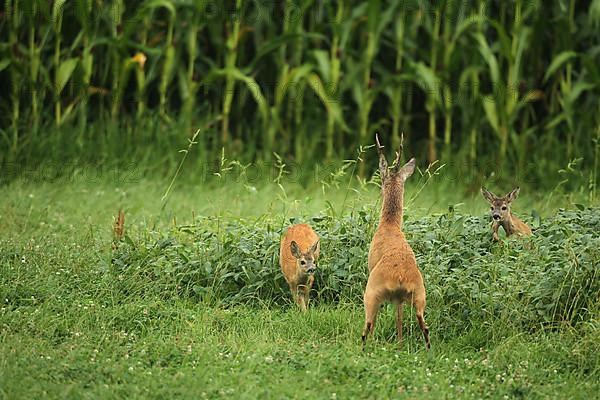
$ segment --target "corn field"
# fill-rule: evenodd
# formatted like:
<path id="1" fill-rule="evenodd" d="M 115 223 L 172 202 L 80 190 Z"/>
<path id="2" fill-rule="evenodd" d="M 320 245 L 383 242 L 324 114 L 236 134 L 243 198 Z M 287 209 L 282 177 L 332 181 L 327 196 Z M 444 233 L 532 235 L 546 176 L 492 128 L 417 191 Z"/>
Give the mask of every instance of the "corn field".
<path id="1" fill-rule="evenodd" d="M 464 162 L 540 171 L 576 160 L 588 170 L 597 171 L 600 131 L 600 0 L 422 1 L 396 0 L 226 0 L 5 0 L 0 15 L 0 163 L 33 161 L 53 143 L 67 143 L 73 153 L 97 150 L 109 134 L 140 146 L 168 131 L 179 148 L 202 126 L 199 136 L 206 158 L 225 150 L 255 159 L 269 159 L 275 152 L 298 162 L 353 157 L 358 146 L 370 144 L 376 131 L 396 148 L 403 132 L 405 148 L 425 161 Z M 120 127 L 114 131 L 90 128 L 98 125 Z M 149 124 L 141 121 L 152 121 L 153 134 L 147 133 Z"/>

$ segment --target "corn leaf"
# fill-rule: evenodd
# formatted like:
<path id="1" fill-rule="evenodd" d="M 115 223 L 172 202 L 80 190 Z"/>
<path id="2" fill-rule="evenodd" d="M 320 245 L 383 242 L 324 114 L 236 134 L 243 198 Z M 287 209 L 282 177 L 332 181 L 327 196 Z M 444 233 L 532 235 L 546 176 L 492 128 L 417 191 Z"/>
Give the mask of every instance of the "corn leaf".
<path id="1" fill-rule="evenodd" d="M 435 73 L 432 68 L 426 65 L 422 62 L 419 62 L 414 65 L 415 74 L 420 86 L 427 92 L 434 93 L 437 88 L 437 78 Z"/>
<path id="2" fill-rule="evenodd" d="M 482 57 L 488 66 L 491 80 L 495 87 L 500 83 L 500 76 L 498 62 L 496 57 L 489 46 L 486 38 L 479 32 L 474 34 L 474 36 L 479 46 L 478 47 L 480 53 Z"/>
<path id="3" fill-rule="evenodd" d="M 559 54 L 553 59 L 544 76 L 543 81 L 544 83 L 560 68 L 567 62 L 572 59 L 579 55 L 574 51 L 564 51 Z"/>
<path id="4" fill-rule="evenodd" d="M 269 116 L 269 108 L 265 97 L 262 91 L 260 86 L 255 79 L 245 74 L 237 68 L 230 68 L 225 70 L 224 69 L 225 74 L 230 74 L 235 79 L 244 83 L 247 87 L 258 106 L 259 110 L 264 122 L 267 123 Z"/>
<path id="5" fill-rule="evenodd" d="M 63 13 L 63 7 L 66 2 L 66 0 L 55 0 L 52 10 L 52 18 L 56 25 Z"/>
<path id="6" fill-rule="evenodd" d="M 338 100 L 331 97 L 327 91 L 325 86 L 317 74 L 313 73 L 308 76 L 309 85 L 320 99 L 322 103 L 328 112 L 332 114 L 336 120 L 344 130 L 348 130 L 348 127 L 343 119 L 342 115 L 342 111 Z"/>
<path id="7" fill-rule="evenodd" d="M 72 58 L 62 61 L 58 69 L 57 75 L 56 86 L 57 93 L 61 93 L 67 83 L 71 77 L 79 61 L 78 58 Z"/>
<path id="8" fill-rule="evenodd" d="M 488 98 L 482 98 L 482 104 L 488 121 L 496 133 L 499 133 L 499 121 L 497 112 L 496 107 L 496 101 Z"/>
<path id="9" fill-rule="evenodd" d="M 322 78 L 327 82 L 330 82 L 331 78 L 330 74 L 331 66 L 328 52 L 324 50 L 316 50 L 312 52 L 317 64 L 318 69 Z"/>
<path id="10" fill-rule="evenodd" d="M 9 59 L 4 59 L 0 60 L 0 71 L 3 71 L 5 69 L 11 64 L 11 60 Z"/>
<path id="11" fill-rule="evenodd" d="M 587 82 L 579 80 L 573 86 L 567 96 L 566 99 L 569 103 L 574 103 L 579 97 L 584 92 L 594 88 L 595 86 L 594 84 Z"/>

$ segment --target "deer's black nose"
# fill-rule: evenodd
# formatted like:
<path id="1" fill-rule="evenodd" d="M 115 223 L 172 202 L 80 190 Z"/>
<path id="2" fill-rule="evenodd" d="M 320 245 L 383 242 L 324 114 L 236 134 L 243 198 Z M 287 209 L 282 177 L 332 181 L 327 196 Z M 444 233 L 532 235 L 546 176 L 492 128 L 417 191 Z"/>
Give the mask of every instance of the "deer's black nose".
<path id="1" fill-rule="evenodd" d="M 498 220 L 500 219 L 500 215 L 498 214 L 493 214 L 493 218 L 494 220 Z"/>
<path id="2" fill-rule="evenodd" d="M 314 266 L 309 266 L 307 269 L 307 273 L 312 274 L 316 271 L 316 267 Z"/>

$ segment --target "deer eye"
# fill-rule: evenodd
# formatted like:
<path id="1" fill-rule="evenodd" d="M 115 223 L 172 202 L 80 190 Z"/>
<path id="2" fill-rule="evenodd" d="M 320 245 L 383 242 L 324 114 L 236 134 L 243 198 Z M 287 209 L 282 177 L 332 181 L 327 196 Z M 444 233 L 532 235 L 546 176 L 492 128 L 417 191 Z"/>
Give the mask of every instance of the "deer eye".
<path id="1" fill-rule="evenodd" d="M 302 260 L 300 261 L 301 265 L 306 265 L 306 261 L 304 260 Z"/>
<path id="2" fill-rule="evenodd" d="M 493 205 L 492 207 L 491 205 L 490 210 L 492 210 L 493 212 L 494 208 Z"/>
<path id="3" fill-rule="evenodd" d="M 502 206 L 502 210 L 504 211 L 507 210 L 507 206 Z"/>

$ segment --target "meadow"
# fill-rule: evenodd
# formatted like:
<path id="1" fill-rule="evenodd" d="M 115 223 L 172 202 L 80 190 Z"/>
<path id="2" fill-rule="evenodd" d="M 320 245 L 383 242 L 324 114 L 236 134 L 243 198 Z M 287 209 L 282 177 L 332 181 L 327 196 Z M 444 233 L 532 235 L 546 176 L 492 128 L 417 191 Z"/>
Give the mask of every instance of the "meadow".
<path id="1" fill-rule="evenodd" d="M 0 10 L 0 193 L 0 399 L 59 398 L 394 398 L 589 399 L 600 393 L 599 183 L 600 179 L 600 0 L 574 1 L 285 0 L 280 2 L 235 0 L 5 0 Z M 406 184 L 404 229 L 424 276 L 428 299 L 426 318 L 431 334 L 432 351 L 426 352 L 412 311 L 406 311 L 404 345 L 397 347 L 393 308 L 387 304 L 380 312 L 374 338 L 362 352 L 360 337 L 364 320 L 362 298 L 367 276 L 367 251 L 381 208 L 377 160 L 371 140 L 377 131 L 389 155 L 403 143 L 405 157 L 416 157 L 418 170 Z M 296 308 L 278 266 L 278 243 L 284 228 L 294 222 L 309 222 L 322 237 L 322 254 L 307 314 Z M 488 205 L 478 192 L 483 184 L 499 195 L 519 185 L 522 190 L 512 209 L 535 229 L 532 239 L 492 241 Z M 124 235 L 115 234 L 114 221 L 120 209 L 125 214 Z"/>
<path id="2" fill-rule="evenodd" d="M 4 398 L 288 398 L 592 398 L 600 389 L 600 340 L 598 280 L 600 211 L 597 204 L 557 191 L 551 198 L 524 190 L 513 209 L 536 229 L 530 243 L 506 238 L 502 245 L 492 243 L 487 206 L 480 194 L 448 190 L 441 175 L 415 175 L 408 184 L 405 229 L 425 278 L 428 296 L 426 316 L 432 335 L 432 350 L 426 352 L 412 310 L 405 315 L 405 340 L 401 350 L 397 346 L 392 306 L 383 307 L 373 341 L 361 352 L 360 335 L 364 318 L 361 299 L 366 279 L 366 253 L 379 213 L 377 178 L 361 187 L 349 174 L 306 185 L 284 179 L 249 183 L 238 175 L 213 175 L 200 185 L 189 177 L 175 181 L 166 203 L 163 197 L 171 180 L 133 174 L 128 181 L 84 177 L 83 173 L 46 182 L 17 179 L 2 188 L 1 227 L 0 395 Z M 322 253 L 309 311 L 304 315 L 293 304 L 277 263 L 278 241 L 283 228 L 293 221 L 310 222 L 322 237 Z M 125 211 L 125 236 L 113 249 L 113 219 L 120 207 Z"/>

